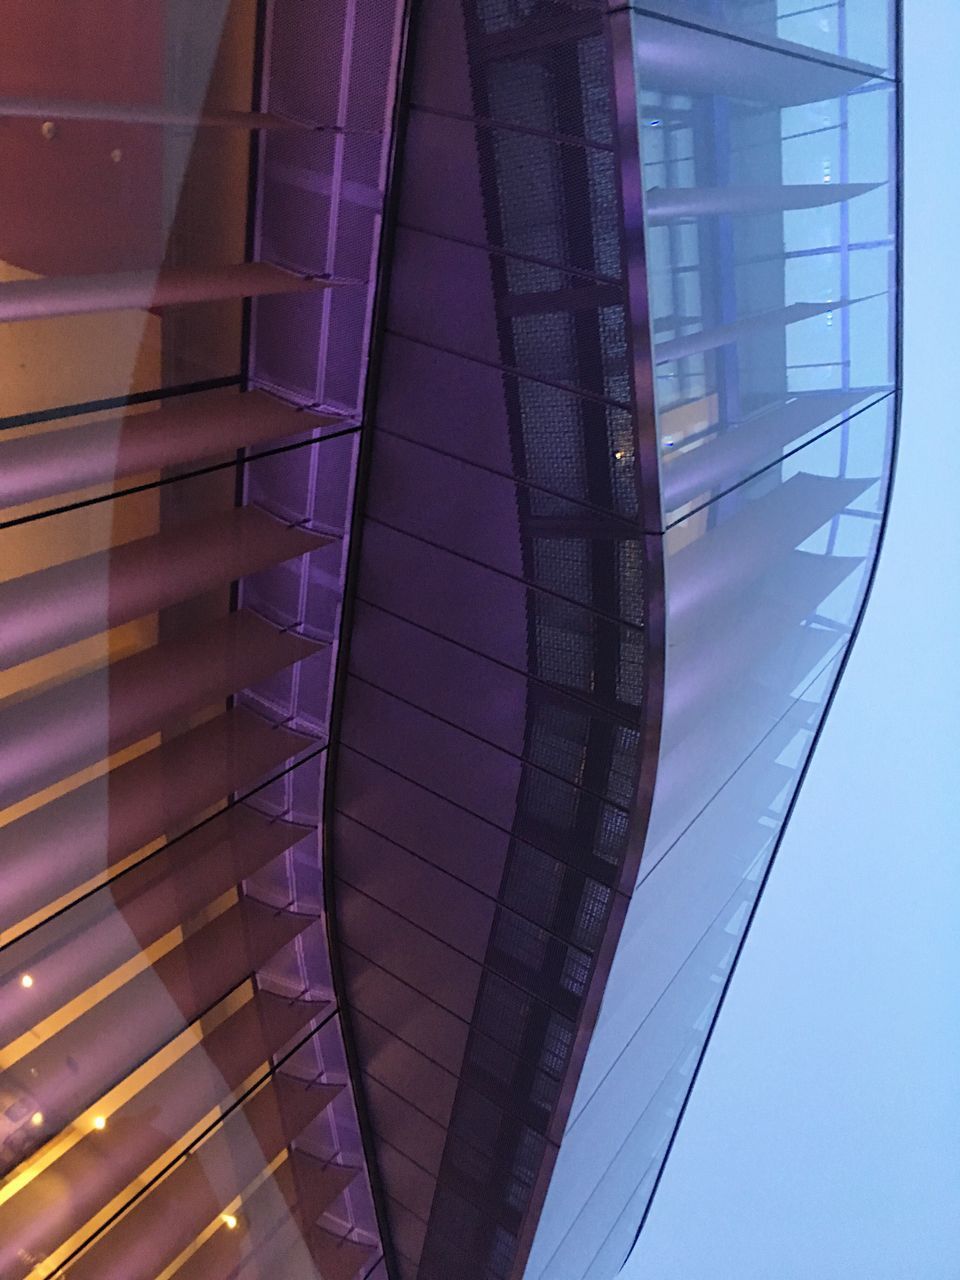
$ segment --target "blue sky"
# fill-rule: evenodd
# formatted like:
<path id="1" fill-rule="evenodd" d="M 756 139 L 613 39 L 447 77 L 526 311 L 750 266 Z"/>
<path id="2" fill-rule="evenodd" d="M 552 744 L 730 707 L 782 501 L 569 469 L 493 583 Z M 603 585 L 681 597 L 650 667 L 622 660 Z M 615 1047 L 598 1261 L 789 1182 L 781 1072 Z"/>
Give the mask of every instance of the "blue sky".
<path id="1" fill-rule="evenodd" d="M 621 1277 L 630 1280 L 954 1280 L 960 1277 L 960 773 L 960 439 L 956 387 L 960 380 L 960 110 L 955 94 L 960 53 L 960 0 L 905 0 L 906 160 L 904 394 L 901 449 L 890 528 L 870 608 L 732 986 L 643 1237 Z"/>

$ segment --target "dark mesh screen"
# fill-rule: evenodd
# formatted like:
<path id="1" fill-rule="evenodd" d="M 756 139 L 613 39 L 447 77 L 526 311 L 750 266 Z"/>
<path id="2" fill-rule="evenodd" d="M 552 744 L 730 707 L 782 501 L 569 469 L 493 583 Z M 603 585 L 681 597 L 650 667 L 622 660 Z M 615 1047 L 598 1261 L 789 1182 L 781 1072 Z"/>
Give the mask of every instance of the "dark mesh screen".
<path id="1" fill-rule="evenodd" d="M 402 156 L 358 594 L 364 606 L 354 629 L 337 787 L 337 814 L 358 814 L 367 831 L 343 822 L 335 856 L 345 887 L 340 909 L 344 942 L 369 959 L 351 980 L 351 997 L 365 1013 L 395 979 L 404 986 L 401 1036 L 423 1057 L 379 1052 L 363 1061 L 377 1140 L 399 1150 L 424 1173 L 415 1234 L 398 1211 L 394 1238 L 403 1264 L 424 1280 L 502 1280 L 520 1275 L 519 1241 L 534 1219 L 571 1095 L 571 1057 L 625 858 L 642 738 L 644 656 L 642 550 L 608 30 L 602 4 L 577 0 L 427 0 L 415 9 L 411 104 Z M 385 933 L 375 942 L 362 934 L 374 921 Z M 391 846 L 409 874 L 389 868 Z"/>
<path id="2" fill-rule="evenodd" d="M 486 360 L 505 368 L 500 387 L 509 418 L 510 470 L 527 483 L 516 487 L 524 576 L 548 589 L 528 615 L 528 670 L 549 685 L 601 692 L 618 707 L 640 707 L 643 632 L 584 630 L 551 592 L 639 625 L 643 622 L 639 542 L 605 526 L 589 508 L 635 517 L 636 502 L 608 49 L 605 28 L 595 5 L 526 3 L 522 0 L 464 0 L 458 7 L 471 92 L 453 119 L 449 85 L 435 92 L 433 59 L 457 40 L 438 3 L 424 5 L 412 130 L 432 147 L 457 147 L 471 156 L 480 217 L 464 218 L 455 201 L 433 198 L 434 175 L 408 165 L 401 218 L 419 233 L 419 262 L 479 262 L 475 250 L 439 247 L 465 240 L 483 251 L 483 299 L 495 319 L 496 339 L 466 318 L 443 316 L 418 329 L 403 308 L 394 310 L 398 333 L 446 349 L 453 358 Z M 613 898 L 608 883 L 622 856 L 640 746 L 638 730 L 598 717 L 595 710 L 553 703 L 535 683 L 529 686 L 523 755 L 540 768 L 521 771 L 514 825 L 466 1053 L 420 1267 L 424 1279 L 512 1275 L 516 1243 L 545 1152 L 545 1136 L 566 1070 L 578 1017 Z M 562 861 L 545 850 L 560 847 L 581 852 Z M 458 452 L 454 417 L 445 444 Z M 611 804 L 623 807 L 623 821 L 610 820 Z"/>

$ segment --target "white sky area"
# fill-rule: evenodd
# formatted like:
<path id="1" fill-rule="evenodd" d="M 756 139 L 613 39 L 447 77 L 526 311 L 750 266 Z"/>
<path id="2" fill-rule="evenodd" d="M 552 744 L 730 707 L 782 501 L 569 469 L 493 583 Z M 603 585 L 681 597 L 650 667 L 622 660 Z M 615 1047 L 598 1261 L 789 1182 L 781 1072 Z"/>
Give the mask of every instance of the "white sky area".
<path id="1" fill-rule="evenodd" d="M 960 1277 L 960 495 L 960 79 L 960 0 L 905 0 L 905 365 L 901 447 L 889 531 L 867 617 L 752 929 L 640 1244 L 620 1276 L 628 1280 L 951 1280 Z"/>

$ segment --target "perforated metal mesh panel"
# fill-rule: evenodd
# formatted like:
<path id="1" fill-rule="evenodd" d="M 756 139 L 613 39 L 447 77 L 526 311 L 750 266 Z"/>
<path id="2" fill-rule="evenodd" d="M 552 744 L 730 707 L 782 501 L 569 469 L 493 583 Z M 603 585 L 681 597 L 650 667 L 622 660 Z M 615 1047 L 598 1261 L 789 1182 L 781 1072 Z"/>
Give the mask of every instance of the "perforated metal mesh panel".
<path id="1" fill-rule="evenodd" d="M 333 834 L 342 940 L 352 952 L 347 992 L 363 1022 L 382 1022 L 384 1033 L 361 1037 L 364 1077 L 402 1273 L 423 1280 L 496 1280 L 517 1274 L 572 1093 L 571 1058 L 619 884 L 641 745 L 644 665 L 644 595 L 608 34 L 599 4 L 427 0 L 417 12 L 410 113 L 406 128 L 361 566 L 335 796 L 339 817 Z M 385 991 L 403 992 L 403 1017 L 386 1012 Z M 398 940 L 373 945 L 373 927 Z M 419 808 L 433 813 L 428 825 L 410 816 Z"/>

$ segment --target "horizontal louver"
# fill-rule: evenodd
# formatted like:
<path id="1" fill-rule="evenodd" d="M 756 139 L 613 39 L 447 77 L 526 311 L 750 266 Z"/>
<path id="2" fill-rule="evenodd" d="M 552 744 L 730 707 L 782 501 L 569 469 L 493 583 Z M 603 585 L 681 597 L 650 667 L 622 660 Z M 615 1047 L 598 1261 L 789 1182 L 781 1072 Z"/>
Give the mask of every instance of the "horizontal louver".
<path id="1" fill-rule="evenodd" d="M 87 1251 L 66 1273 L 70 1280 L 153 1280 L 238 1195 L 324 1110 L 340 1091 L 338 1086 L 307 1083 L 279 1073 L 247 1103 L 227 1117 L 222 1125 Z"/>
<path id="2" fill-rule="evenodd" d="M 716 598 L 765 573 L 785 555 L 789 554 L 872 485 L 873 480 L 827 477 L 799 472 L 769 494 L 748 503 L 733 517 L 710 531 L 710 535 L 681 548 L 672 556 L 671 565 L 675 583 L 671 596 L 671 615 L 675 623 L 682 616 L 689 616 L 694 627 L 697 613 L 707 609 Z"/>
<path id="3" fill-rule="evenodd" d="M 775 459 L 780 452 L 808 433 L 851 411 L 856 405 L 867 402 L 875 393 L 865 390 L 811 394 L 780 403 L 745 421 L 717 431 L 714 437 L 692 449 L 664 455 L 661 482 L 664 511 L 670 511 L 703 495 L 713 495 L 743 479 Z"/>
<path id="4" fill-rule="evenodd" d="M 268 724 L 243 709 L 234 709 L 55 799 L 0 830 L 0 870 L 5 888 L 0 903 L 0 929 L 6 931 L 157 838 L 172 833 L 233 792 L 242 791 L 310 746 L 307 738 Z"/>
<path id="5" fill-rule="evenodd" d="M 9 1280 L 22 1280 L 31 1270 L 30 1255 L 47 1255 L 71 1238 L 102 1205 L 107 1204 L 216 1107 L 222 1106 L 250 1075 L 326 1009 L 322 1004 L 287 1000 L 261 991 L 112 1114 L 103 1131 L 93 1130 L 0 1207 L 0 1273 Z"/>
<path id="6" fill-rule="evenodd" d="M 224 127 L 256 130 L 309 129 L 309 124 L 274 114 L 205 108 L 194 111 L 159 105 L 76 101 L 56 99 L 41 100 L 4 98 L 0 100 L 0 117 L 19 119 L 90 121 L 137 125 L 177 126 L 186 128 L 207 127 Z"/>
<path id="7" fill-rule="evenodd" d="M 743 215 L 822 207 L 849 200 L 875 189 L 876 184 L 856 184 L 825 183 L 821 184 L 796 184 L 743 187 L 652 189 L 645 194 L 645 209 L 648 222 L 653 224 L 674 219 L 719 215 Z"/>
<path id="8" fill-rule="evenodd" d="M 302 1252 L 307 1253 L 300 1240 L 303 1229 L 309 1229 L 319 1216 L 353 1180 L 358 1170 L 335 1163 L 323 1162 L 294 1149 L 272 1177 L 243 1201 L 238 1214 L 238 1229 L 218 1231 L 174 1273 L 176 1280 L 230 1280 L 238 1274 L 288 1276 L 282 1267 L 286 1251 L 299 1245 Z"/>
<path id="9" fill-rule="evenodd" d="M 22 280 L 0 284 L 0 323 L 134 308 L 140 309 L 280 294 L 303 293 L 331 287 L 334 281 L 303 276 L 266 263 L 240 263 L 235 265 L 200 267 L 165 267 L 108 274 Z"/>
<path id="10" fill-rule="evenodd" d="M 8 667 L 183 601 L 238 578 L 318 549 L 331 540 L 286 525 L 254 507 L 232 508 L 208 520 L 193 523 L 29 574 L 0 585 L 0 666 Z"/>
<path id="11" fill-rule="evenodd" d="M 19 440 L 0 441 L 0 508 L 163 469 L 193 464 L 238 450 L 244 446 L 264 445 L 341 422 L 336 415 L 305 412 L 259 392 L 240 393 L 226 390 L 175 398 L 145 412 L 134 409 L 127 415 L 115 415 L 71 428 L 51 430 Z"/>
<path id="12" fill-rule="evenodd" d="M 794 62 L 800 46 L 776 38 L 777 24 L 765 6 L 747 5 L 711 6 L 718 11 L 700 26 L 695 22 L 661 22 L 650 16 L 636 18 L 634 51 L 638 77 L 645 88 L 678 95 L 730 93 L 734 86 L 739 99 L 765 104 L 785 106 L 822 102 L 859 87 L 883 73 L 876 68 L 827 54 Z M 737 25 L 748 15 L 745 25 L 764 32 L 762 39 L 732 39 L 722 34 L 723 10 Z M 647 10 L 678 17 L 676 0 L 654 0 Z M 813 6 L 789 5 L 794 15 L 819 13 Z M 784 51 L 790 56 L 785 65 L 803 69 L 801 74 L 784 74 Z M 786 8 L 774 7 L 789 26 Z M 704 30 L 716 20 L 721 31 Z M 705 11 L 710 10 L 702 4 L 683 7 Z M 879 13 L 875 13 L 878 27 L 881 23 Z"/>
<path id="13" fill-rule="evenodd" d="M 278 911 L 246 899 L 226 911 L 185 940 L 7 1069 L 0 1077 L 0 1090 L 41 1118 L 26 1133 L 34 1146 L 57 1132 L 247 978 L 279 950 L 314 923 L 315 917 Z M 25 1153 L 10 1151 L 1 1162 L 5 1172 Z"/>
<path id="14" fill-rule="evenodd" d="M 11 805 L 202 708 L 226 699 L 231 694 L 265 679 L 315 652 L 318 646 L 295 635 L 281 632 L 253 614 L 239 611 L 197 632 L 161 643 L 118 662 L 9 705 L 0 703 L 0 806 Z"/>
<path id="15" fill-rule="evenodd" d="M 271 821 L 248 807 L 238 806 L 218 816 L 122 876 L 0 954 L 0 1044 L 8 1043 L 139 953 L 306 836 L 309 830 L 281 821 Z M 17 979 L 22 972 L 29 971 L 35 981 L 26 995 Z"/>
<path id="16" fill-rule="evenodd" d="M 653 351 L 657 364 L 711 351 L 767 329 L 780 328 L 843 308 L 859 299 L 821 303 L 794 303 L 784 308 L 745 316 L 732 323 L 656 343 Z"/>
<path id="17" fill-rule="evenodd" d="M 322 1228 L 316 1228 L 309 1237 L 312 1254 L 316 1261 L 323 1280 L 351 1280 L 360 1268 L 370 1263 L 376 1251 L 370 1247 L 333 1234 Z M 235 1280 L 255 1280 L 251 1273 L 242 1270 Z"/>

